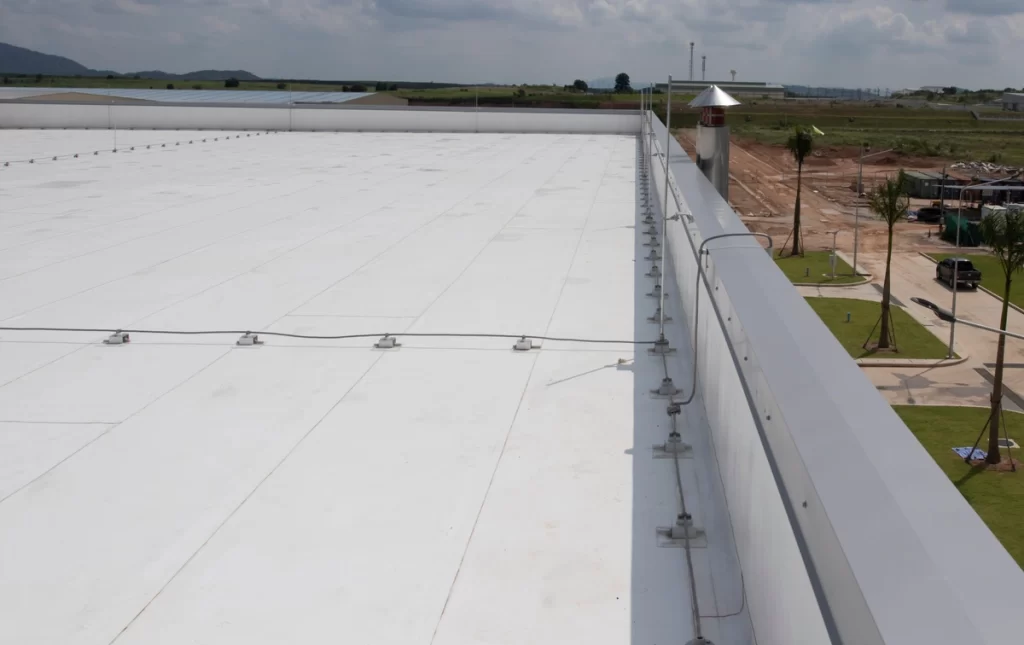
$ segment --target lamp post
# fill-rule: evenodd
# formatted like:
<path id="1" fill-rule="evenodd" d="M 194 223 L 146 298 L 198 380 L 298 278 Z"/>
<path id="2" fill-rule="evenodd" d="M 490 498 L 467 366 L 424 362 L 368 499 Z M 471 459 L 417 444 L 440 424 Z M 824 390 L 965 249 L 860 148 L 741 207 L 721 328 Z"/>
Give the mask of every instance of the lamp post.
<path id="1" fill-rule="evenodd" d="M 859 162 L 857 185 L 857 191 L 855 205 L 855 234 L 853 258 L 853 273 L 855 278 L 857 276 L 859 240 L 859 213 L 861 194 L 863 193 L 862 180 L 863 163 L 866 158 L 890 152 L 894 149 L 889 149 L 868 155 L 864 155 L 864 146 L 862 143 L 861 148 L 861 154 Z"/>
<path id="2" fill-rule="evenodd" d="M 830 261 L 831 269 L 831 279 L 835 281 L 836 273 L 837 258 L 836 253 L 836 245 L 837 235 L 841 231 L 838 230 L 829 232 L 825 234 L 833 234 L 833 242 Z"/>
<path id="3" fill-rule="evenodd" d="M 959 258 L 955 258 L 953 264 L 952 296 L 951 323 L 950 337 L 948 351 L 948 358 L 952 358 L 954 354 L 955 328 L 957 323 L 956 314 L 957 309 L 958 277 Z M 966 190 L 992 186 L 1002 181 L 1011 180 L 1020 175 L 1022 171 L 1017 171 L 1007 177 L 986 182 L 962 187 L 959 194 L 957 220 L 956 247 L 959 252 L 960 238 L 963 196 Z M 1010 190 L 1015 187 L 997 187 L 992 190 Z"/>
<path id="4" fill-rule="evenodd" d="M 964 319 L 956 318 L 955 314 L 949 310 L 943 308 L 925 299 L 913 296 L 910 300 L 914 303 L 933 311 L 942 321 L 953 323 L 959 323 L 971 327 L 1013 338 L 1024 340 L 1024 335 L 1011 332 L 997 328 L 980 324 Z"/>

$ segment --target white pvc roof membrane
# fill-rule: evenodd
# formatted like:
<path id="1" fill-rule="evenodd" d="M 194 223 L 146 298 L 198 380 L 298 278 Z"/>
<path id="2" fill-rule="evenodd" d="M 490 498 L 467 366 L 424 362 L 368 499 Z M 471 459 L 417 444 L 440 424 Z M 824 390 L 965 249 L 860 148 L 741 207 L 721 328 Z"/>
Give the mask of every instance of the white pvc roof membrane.
<path id="1" fill-rule="evenodd" d="M 157 102 L 204 103 L 273 104 L 306 103 L 341 103 L 373 94 L 372 92 L 300 92 L 278 91 L 216 90 L 200 90 L 186 89 L 189 85 L 187 81 L 171 81 L 178 89 L 119 89 L 97 88 L 46 88 L 0 87 L 0 100 L 36 97 L 45 100 L 45 95 L 54 94 L 75 93 L 124 98 Z M 168 81 L 153 81 L 165 85 Z"/>
<path id="2" fill-rule="evenodd" d="M 405 333 L 493 332 L 632 340 L 656 337 L 643 237 L 637 228 L 636 137 L 502 134 L 254 133 L 118 132 L 118 151 L 50 161 L 43 155 L 108 149 L 112 131 L 0 131 L 0 150 L 13 159 L 39 159 L 0 168 L 0 326 L 268 330 L 309 334 L 396 333 L 403 346 L 390 352 L 371 348 L 374 339 L 308 340 L 268 337 L 261 347 L 236 347 L 235 336 L 134 336 L 126 346 L 103 345 L 104 332 L 0 332 L 0 643 L 79 645 L 410 643 L 685 643 L 693 637 L 684 550 L 658 547 L 656 528 L 671 525 L 679 510 L 672 461 L 653 459 L 651 447 L 667 437 L 666 403 L 648 394 L 660 384 L 662 363 L 639 346 L 544 342 L 541 350 L 512 352 L 510 339 L 401 336 Z M 699 398 L 679 419 L 695 454 L 681 468 L 690 511 L 708 533 L 708 546 L 693 551 L 701 613 L 730 617 L 704 620 L 704 634 L 716 643 L 753 643 L 719 474 Z M 665 328 L 679 354 L 668 361 L 677 385 L 689 385 L 687 327 L 676 321 Z M 144 149 L 170 137 L 197 142 Z"/>

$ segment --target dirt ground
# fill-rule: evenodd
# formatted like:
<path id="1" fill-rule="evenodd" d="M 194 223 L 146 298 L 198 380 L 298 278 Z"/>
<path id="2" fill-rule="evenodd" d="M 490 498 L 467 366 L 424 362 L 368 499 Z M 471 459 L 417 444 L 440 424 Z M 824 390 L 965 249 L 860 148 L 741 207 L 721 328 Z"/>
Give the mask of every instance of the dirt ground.
<path id="1" fill-rule="evenodd" d="M 733 138 L 730 154 L 730 202 L 751 230 L 771 234 L 780 249 L 791 234 L 796 190 L 796 165 L 789 152 L 783 148 L 750 142 L 738 142 Z M 802 231 L 807 250 L 831 249 L 834 230 L 839 232 L 836 243 L 840 250 L 852 253 L 854 244 L 855 214 L 858 200 L 855 188 L 858 169 L 858 152 L 856 148 L 824 147 L 804 164 L 802 196 Z M 947 247 L 938 240 L 938 225 L 904 222 L 897 225 L 893 251 L 904 252 L 939 250 Z M 874 158 L 863 167 L 863 185 L 865 191 L 900 169 L 942 170 L 935 160 L 883 156 Z M 861 198 L 859 253 L 884 252 L 887 247 L 886 227 L 869 212 Z M 686 152 L 694 157 L 695 130 L 680 130 L 677 137 Z M 912 208 L 931 204 L 924 200 L 913 200 Z"/>

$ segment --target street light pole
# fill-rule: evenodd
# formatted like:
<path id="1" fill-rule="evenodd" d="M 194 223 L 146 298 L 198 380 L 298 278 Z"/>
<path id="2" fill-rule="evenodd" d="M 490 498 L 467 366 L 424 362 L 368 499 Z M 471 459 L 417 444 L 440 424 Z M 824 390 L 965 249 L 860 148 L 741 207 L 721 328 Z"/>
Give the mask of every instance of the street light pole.
<path id="1" fill-rule="evenodd" d="M 963 324 L 963 325 L 1018 339 L 1024 340 L 1024 335 L 977 323 L 964 319 L 956 318 L 951 311 L 944 309 L 929 301 L 918 297 L 911 297 L 911 301 L 936 313 L 940 319 L 946 322 Z"/>
<path id="2" fill-rule="evenodd" d="M 864 156 L 864 146 L 862 142 L 861 147 L 857 183 L 857 192 L 855 198 L 855 234 L 853 258 L 853 274 L 855 279 L 858 274 L 858 260 L 859 238 L 859 215 L 861 195 L 863 194 L 862 181 L 862 175 Z"/>
<path id="3" fill-rule="evenodd" d="M 857 192 L 855 200 L 855 234 L 853 260 L 853 273 L 855 278 L 858 274 L 859 227 L 859 213 L 861 196 L 863 193 L 862 179 L 863 165 L 865 158 L 890 152 L 894 149 L 890 149 L 867 155 L 864 154 L 864 145 L 862 142 L 860 152 L 857 185 Z"/>
<path id="4" fill-rule="evenodd" d="M 837 263 L 836 248 L 836 243 L 837 235 L 841 231 L 837 230 L 829 233 L 833 234 L 833 241 L 832 252 L 830 261 L 831 267 L 831 279 L 835 281 L 836 275 L 836 267 Z"/>

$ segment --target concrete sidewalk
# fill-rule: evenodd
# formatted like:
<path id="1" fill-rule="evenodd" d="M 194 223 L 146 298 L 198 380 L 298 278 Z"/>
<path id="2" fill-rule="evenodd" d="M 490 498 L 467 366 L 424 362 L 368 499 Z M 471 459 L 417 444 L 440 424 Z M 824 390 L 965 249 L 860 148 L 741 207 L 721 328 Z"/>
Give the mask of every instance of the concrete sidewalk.
<path id="1" fill-rule="evenodd" d="M 999 335 L 958 324 L 955 335 L 955 349 L 958 354 L 969 357 L 966 361 L 954 366 L 915 368 L 873 368 L 867 371 L 868 376 L 892 404 L 988 406 Z M 904 304 L 905 311 L 948 343 L 951 325 L 942 321 L 931 311 L 911 303 L 911 297 L 922 297 L 947 308 L 951 307 L 952 290 L 934 279 L 935 264 L 915 253 L 893 254 L 891 293 Z M 1016 393 L 1024 391 L 1024 342 L 1008 339 L 1006 344 L 1004 382 L 1007 391 L 1004 403 L 1007 409 L 1024 410 L 1024 398 Z M 963 319 L 998 327 L 1002 302 L 983 292 L 957 291 L 957 315 Z M 859 258 L 861 266 L 870 271 L 879 285 L 884 279 L 885 255 L 881 253 L 862 253 Z M 843 297 L 855 297 L 877 301 L 881 299 L 877 287 L 866 285 L 853 290 L 844 290 Z M 1024 334 L 1024 314 L 1010 309 L 1007 329 Z"/>
<path id="2" fill-rule="evenodd" d="M 997 334 L 959 325 L 955 335 L 955 350 L 964 359 L 941 361 L 910 359 L 859 359 L 857 363 L 867 368 L 866 374 L 892 404 L 989 406 L 998 338 Z M 952 290 L 934 279 L 934 263 L 917 253 L 900 253 L 893 256 L 891 286 L 893 301 L 945 343 L 949 342 L 950 324 L 942 321 L 932 312 L 911 302 L 911 297 L 922 297 L 947 308 L 952 306 Z M 871 283 L 840 289 L 816 286 L 797 287 L 800 294 L 807 297 L 846 298 L 880 302 L 885 268 L 885 255 L 881 253 L 861 253 L 858 258 L 861 270 L 874 275 Z M 1024 342 L 1009 338 L 1006 345 L 1004 382 L 1007 391 L 1004 403 L 1007 408 L 1024 411 L 1024 388 Z M 960 290 L 957 294 L 957 316 L 989 326 L 998 326 L 1001 313 L 1001 301 L 984 292 Z M 1024 334 L 1024 314 L 1010 308 L 1007 329 Z"/>

